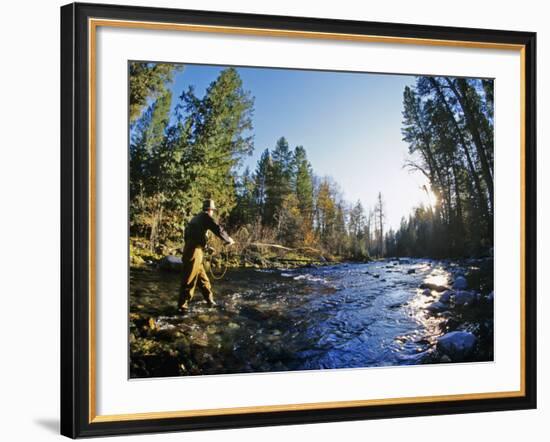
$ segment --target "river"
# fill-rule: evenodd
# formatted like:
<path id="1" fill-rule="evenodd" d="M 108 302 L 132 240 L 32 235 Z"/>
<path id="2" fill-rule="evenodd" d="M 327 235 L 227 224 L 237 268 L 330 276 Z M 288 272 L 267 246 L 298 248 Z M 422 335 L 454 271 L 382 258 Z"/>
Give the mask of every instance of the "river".
<path id="1" fill-rule="evenodd" d="M 401 259 L 284 270 L 230 269 L 222 280 L 212 281 L 218 307 L 207 308 L 198 289 L 190 305 L 190 312 L 185 316 L 178 315 L 175 310 L 179 283 L 178 275 L 151 270 L 131 270 L 130 321 L 131 377 L 171 376 L 230 373 L 406 365 L 423 363 L 448 324 L 447 316 L 431 314 L 425 309 L 437 299 L 440 293 L 419 288 L 423 282 L 443 286 L 448 285 L 453 274 L 462 271 L 458 264 L 425 259 Z"/>

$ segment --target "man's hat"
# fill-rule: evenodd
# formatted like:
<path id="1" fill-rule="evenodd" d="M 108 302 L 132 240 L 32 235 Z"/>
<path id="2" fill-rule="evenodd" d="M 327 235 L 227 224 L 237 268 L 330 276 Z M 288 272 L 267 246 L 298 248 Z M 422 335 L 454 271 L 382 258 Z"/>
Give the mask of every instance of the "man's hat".
<path id="1" fill-rule="evenodd" d="M 203 211 L 205 211 L 210 209 L 214 210 L 216 209 L 215 207 L 214 200 L 210 199 L 208 199 L 203 201 L 203 207 L 202 205 Z"/>

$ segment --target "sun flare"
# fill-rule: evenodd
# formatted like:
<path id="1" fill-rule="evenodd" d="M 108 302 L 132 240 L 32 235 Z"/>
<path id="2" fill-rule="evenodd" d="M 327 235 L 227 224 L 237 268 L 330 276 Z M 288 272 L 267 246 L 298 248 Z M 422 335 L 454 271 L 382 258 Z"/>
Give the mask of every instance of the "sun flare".
<path id="1" fill-rule="evenodd" d="M 437 196 L 428 185 L 427 186 L 426 184 L 421 187 L 424 192 L 425 192 L 426 198 L 426 202 L 429 207 L 434 208 L 438 205 L 438 198 Z"/>

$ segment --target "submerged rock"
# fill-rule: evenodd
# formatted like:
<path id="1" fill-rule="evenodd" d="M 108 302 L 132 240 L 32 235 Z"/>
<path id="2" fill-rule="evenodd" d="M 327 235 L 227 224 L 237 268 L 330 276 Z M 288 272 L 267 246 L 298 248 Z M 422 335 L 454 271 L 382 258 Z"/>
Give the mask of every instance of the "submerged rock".
<path id="1" fill-rule="evenodd" d="M 398 309 L 407 304 L 405 303 L 398 302 L 388 305 L 388 307 L 389 309 L 394 310 Z"/>
<path id="2" fill-rule="evenodd" d="M 437 343 L 437 348 L 443 355 L 447 355 L 453 362 L 460 362 L 466 360 L 475 350 L 477 339 L 472 333 L 463 331 L 454 331 L 441 336 Z"/>
<path id="3" fill-rule="evenodd" d="M 245 317 L 246 317 L 255 321 L 263 321 L 269 319 L 271 315 L 267 312 L 261 310 L 254 307 L 248 306 L 242 306 L 240 310 L 240 314 Z"/>

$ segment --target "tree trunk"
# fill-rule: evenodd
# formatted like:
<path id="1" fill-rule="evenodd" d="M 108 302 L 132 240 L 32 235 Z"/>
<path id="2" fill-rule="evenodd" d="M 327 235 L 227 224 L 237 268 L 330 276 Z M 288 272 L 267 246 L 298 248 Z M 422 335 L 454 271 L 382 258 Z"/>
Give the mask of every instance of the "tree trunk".
<path id="1" fill-rule="evenodd" d="M 493 213 L 494 204 L 493 195 L 494 195 L 493 184 L 492 169 L 487 159 L 486 149 L 481 139 L 479 127 L 467 96 L 467 85 L 464 79 L 457 80 L 459 91 L 453 81 L 450 78 L 446 77 L 445 78 L 451 90 L 456 97 L 463 111 L 467 126 L 470 132 L 479 157 L 483 176 L 489 193 L 490 209 L 490 213 Z"/>

